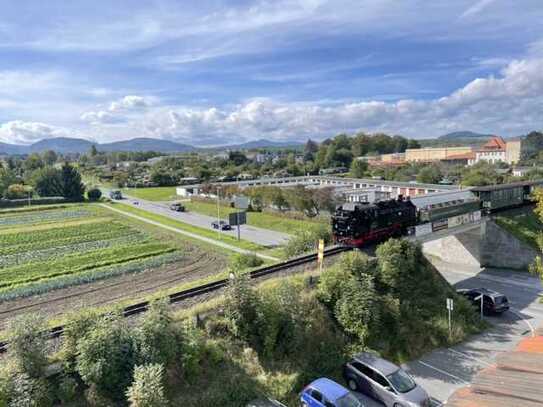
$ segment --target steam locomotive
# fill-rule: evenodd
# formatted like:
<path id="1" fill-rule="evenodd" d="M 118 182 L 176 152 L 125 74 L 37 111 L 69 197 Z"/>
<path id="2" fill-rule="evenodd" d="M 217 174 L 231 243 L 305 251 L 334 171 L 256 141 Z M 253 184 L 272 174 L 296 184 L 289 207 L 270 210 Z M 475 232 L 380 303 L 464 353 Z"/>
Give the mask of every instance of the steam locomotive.
<path id="1" fill-rule="evenodd" d="M 417 222 L 417 207 L 411 202 L 409 198 L 405 199 L 400 195 L 397 200 L 392 200 L 377 202 L 373 204 L 363 203 L 348 203 L 344 204 L 338 208 L 332 217 L 332 229 L 335 243 L 356 247 L 364 246 L 366 243 L 379 241 L 391 237 L 395 237 L 407 234 L 408 228 L 415 226 Z"/>

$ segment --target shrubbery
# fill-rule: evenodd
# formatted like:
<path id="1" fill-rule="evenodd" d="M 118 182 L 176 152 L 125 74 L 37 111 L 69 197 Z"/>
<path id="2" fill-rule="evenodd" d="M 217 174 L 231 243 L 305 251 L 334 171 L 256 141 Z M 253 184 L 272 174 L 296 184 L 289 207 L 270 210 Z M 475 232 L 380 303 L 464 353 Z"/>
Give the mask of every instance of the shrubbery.
<path id="1" fill-rule="evenodd" d="M 229 269 L 233 271 L 237 271 L 257 267 L 263 264 L 264 261 L 254 253 L 248 254 L 238 253 L 240 254 L 235 254 L 230 257 L 229 265 Z"/>
<path id="2" fill-rule="evenodd" d="M 168 402 L 165 395 L 164 380 L 164 367 L 160 364 L 149 364 L 147 365 L 137 366 L 134 371 L 134 381 L 127 391 L 126 395 L 131 407 L 164 407 L 168 405 Z"/>
<path id="3" fill-rule="evenodd" d="M 98 188 L 92 188 L 87 191 L 87 196 L 90 201 L 97 201 L 101 198 L 102 194 L 101 190 Z"/>
<path id="4" fill-rule="evenodd" d="M 325 241 L 325 244 L 329 244 L 332 240 L 331 232 L 329 226 L 325 225 L 315 225 L 304 230 L 298 231 L 291 237 L 285 246 L 284 250 L 284 254 L 286 258 L 297 256 L 309 252 L 317 250 L 318 241 L 321 239 Z"/>

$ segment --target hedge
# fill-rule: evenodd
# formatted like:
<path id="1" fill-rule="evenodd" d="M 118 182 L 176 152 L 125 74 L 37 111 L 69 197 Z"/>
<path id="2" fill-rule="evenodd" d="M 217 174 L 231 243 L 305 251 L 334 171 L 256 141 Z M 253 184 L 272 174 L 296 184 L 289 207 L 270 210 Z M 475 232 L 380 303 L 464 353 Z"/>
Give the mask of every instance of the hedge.
<path id="1" fill-rule="evenodd" d="M 33 198 L 29 200 L 27 199 L 15 199 L 11 200 L 5 199 L 0 199 L 0 208 L 8 208 L 25 206 L 29 205 L 40 205 L 53 204 L 66 203 L 70 201 L 63 197 L 44 197 L 42 198 Z"/>

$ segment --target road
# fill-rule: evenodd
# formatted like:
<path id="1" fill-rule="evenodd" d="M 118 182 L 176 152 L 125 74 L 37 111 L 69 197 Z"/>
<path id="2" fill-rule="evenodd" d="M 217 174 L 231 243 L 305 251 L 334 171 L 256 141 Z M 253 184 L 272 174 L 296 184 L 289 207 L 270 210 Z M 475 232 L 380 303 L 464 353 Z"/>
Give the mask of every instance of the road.
<path id="1" fill-rule="evenodd" d="M 403 365 L 425 389 L 437 400 L 446 401 L 454 391 L 469 384 L 472 378 L 478 371 L 495 363 L 496 356 L 500 353 L 514 349 L 518 342 L 524 337 L 532 335 L 532 330 L 543 324 L 543 305 L 539 301 L 539 296 L 543 294 L 541 283 L 537 278 L 521 272 L 496 270 L 479 271 L 478 269 L 441 262 L 435 262 L 443 276 L 457 288 L 469 288 L 484 287 L 501 292 L 509 298 L 512 308 L 502 316 L 484 317 L 492 324 L 492 328 L 481 334 L 473 337 L 461 344 L 450 348 L 437 349 L 418 360 Z"/>
<path id="2" fill-rule="evenodd" d="M 211 223 L 217 220 L 216 218 L 192 212 L 176 212 L 169 209 L 168 203 L 162 202 L 153 202 L 127 196 L 124 199 L 115 201 L 129 205 L 161 215 L 195 226 L 207 229 L 211 229 Z M 291 235 L 275 231 L 255 227 L 248 225 L 242 225 L 240 229 L 241 239 L 249 241 L 267 247 L 276 247 L 285 244 Z M 237 230 L 233 230 L 220 232 L 237 238 Z M 102 189 L 105 196 L 110 192 L 106 189 Z M 132 203 L 138 201 L 138 206 Z"/>

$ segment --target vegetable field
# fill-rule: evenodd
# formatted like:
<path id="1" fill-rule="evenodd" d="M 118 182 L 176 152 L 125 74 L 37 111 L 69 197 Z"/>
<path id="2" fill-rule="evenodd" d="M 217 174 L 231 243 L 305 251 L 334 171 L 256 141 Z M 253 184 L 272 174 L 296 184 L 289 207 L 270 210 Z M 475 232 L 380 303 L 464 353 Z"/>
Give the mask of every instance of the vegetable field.
<path id="1" fill-rule="evenodd" d="M 90 205 L 80 205 L 63 208 L 54 208 L 28 212 L 19 212 L 0 213 L 0 301 L 46 292 L 52 289 L 93 281 L 116 275 L 137 272 L 177 261 L 182 257 L 182 253 L 168 244 L 164 243 L 133 227 L 130 223 L 111 214 L 101 208 Z"/>

